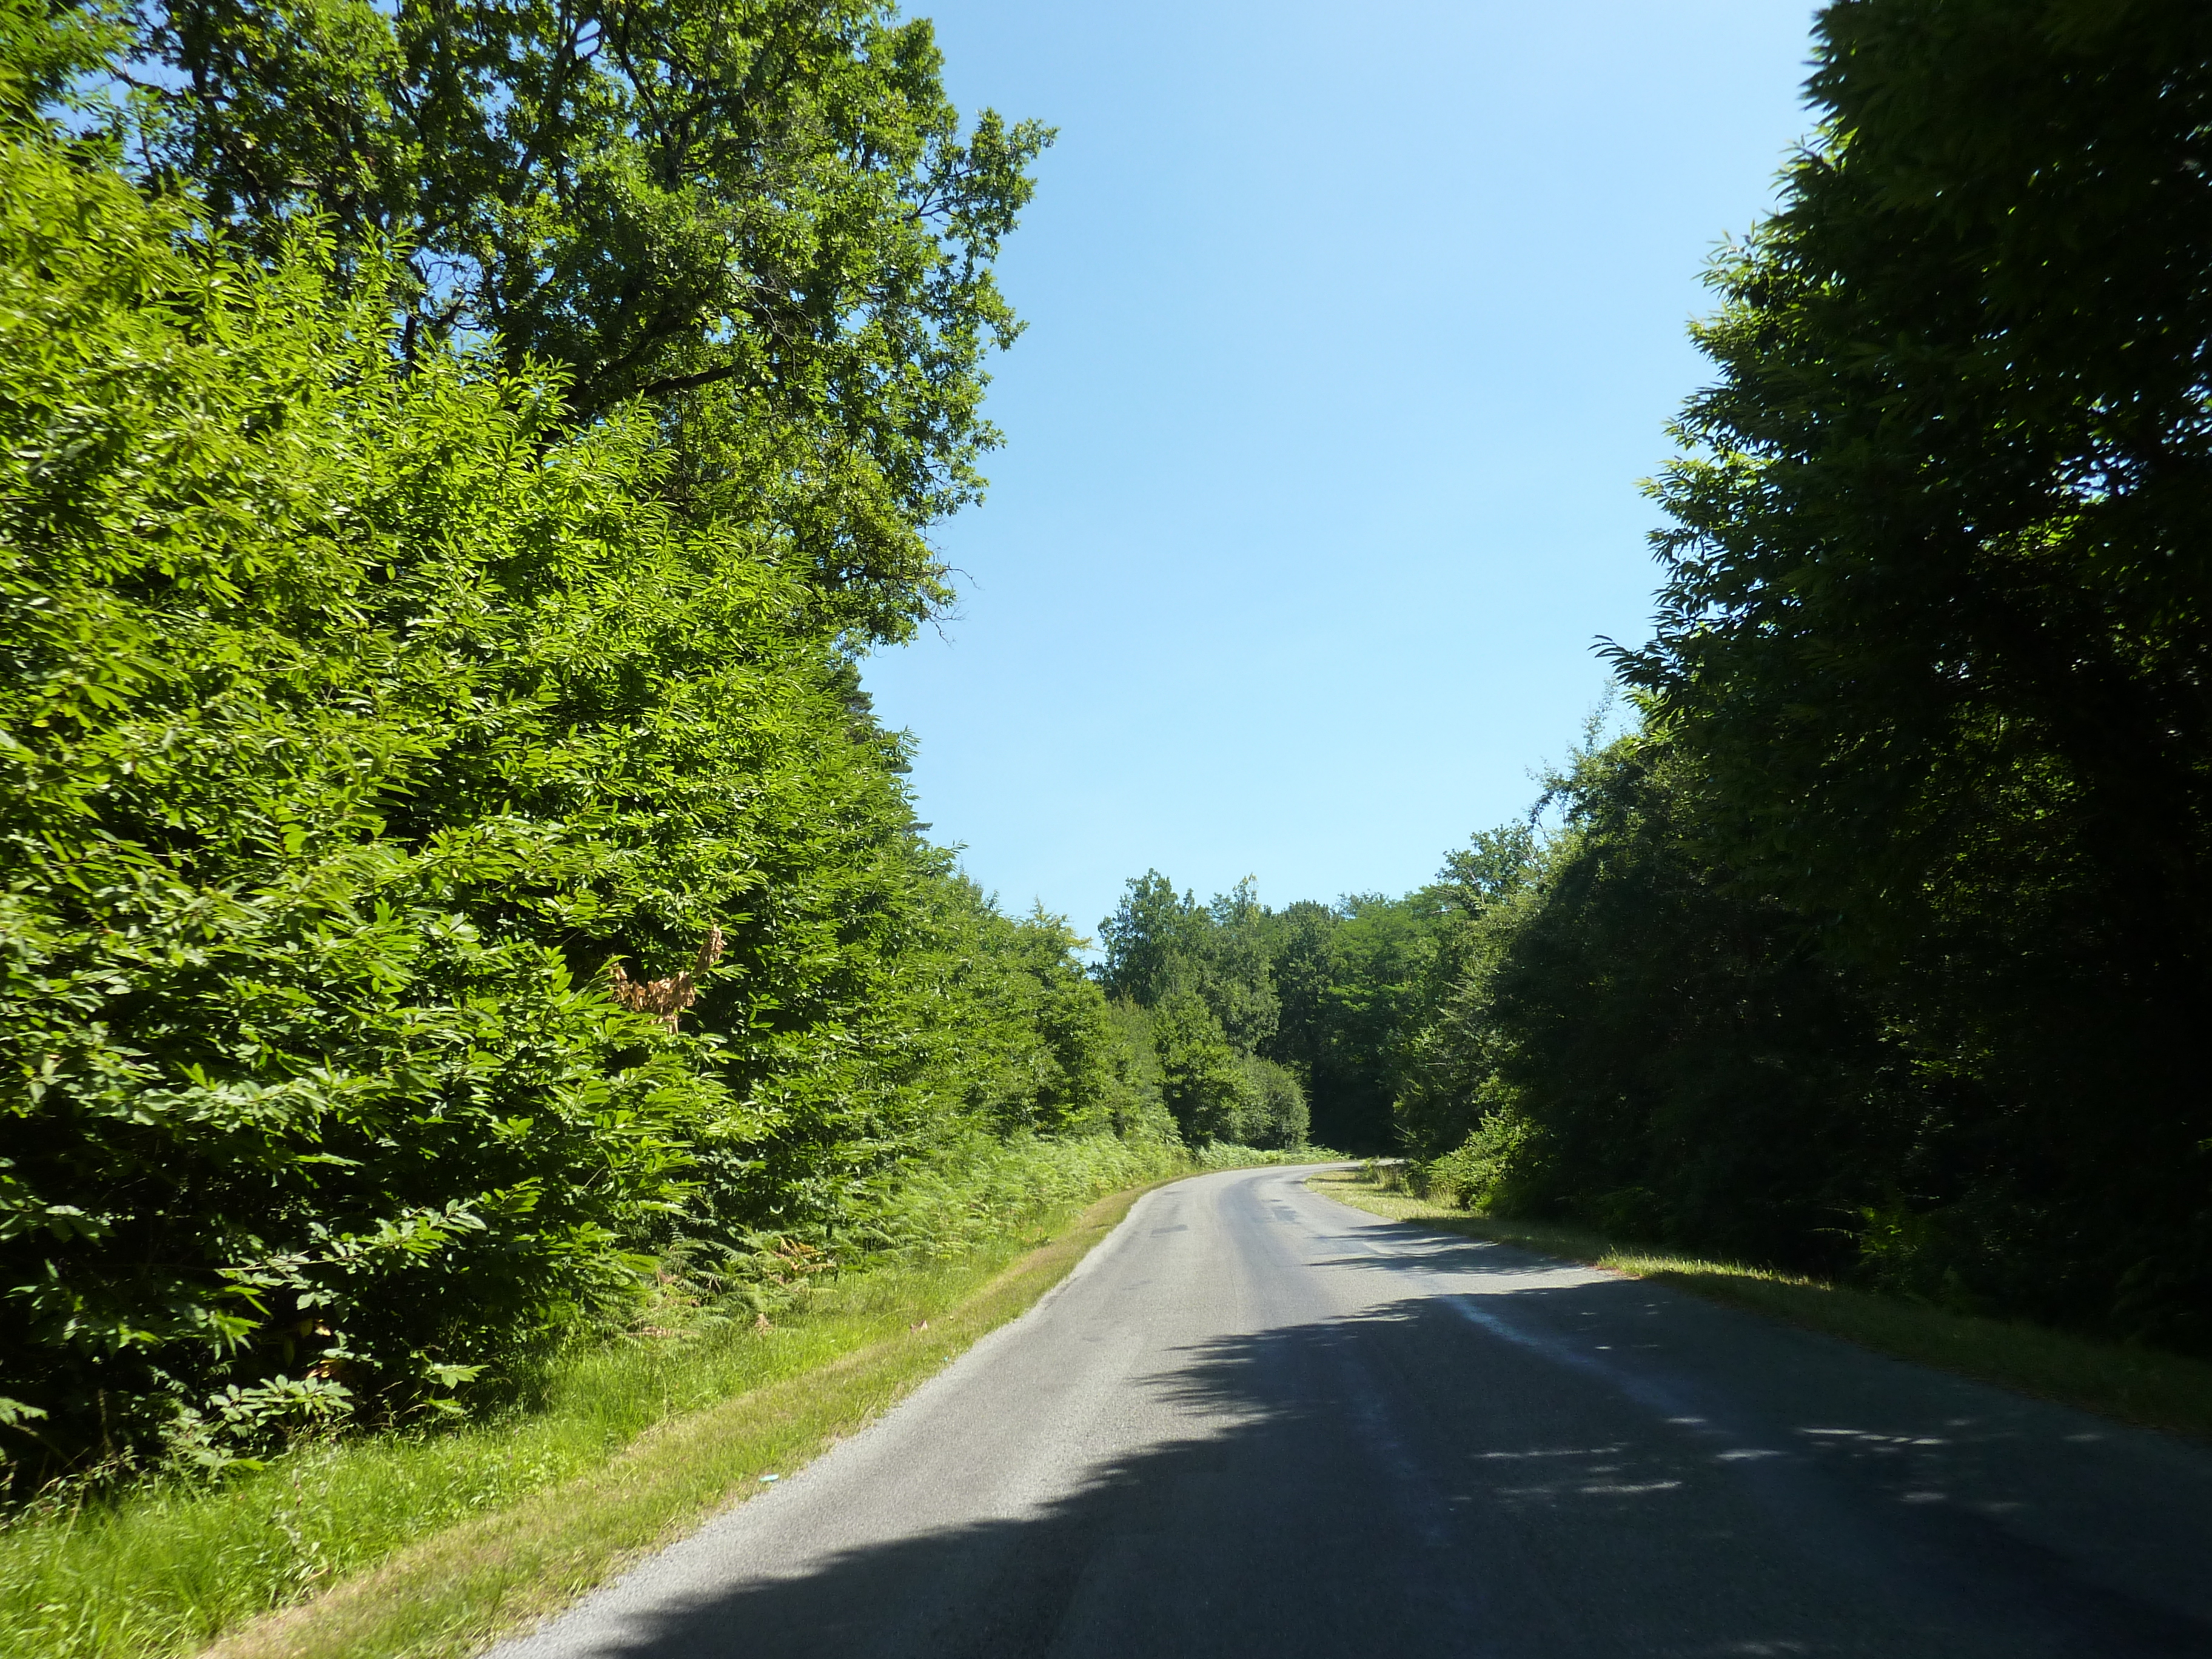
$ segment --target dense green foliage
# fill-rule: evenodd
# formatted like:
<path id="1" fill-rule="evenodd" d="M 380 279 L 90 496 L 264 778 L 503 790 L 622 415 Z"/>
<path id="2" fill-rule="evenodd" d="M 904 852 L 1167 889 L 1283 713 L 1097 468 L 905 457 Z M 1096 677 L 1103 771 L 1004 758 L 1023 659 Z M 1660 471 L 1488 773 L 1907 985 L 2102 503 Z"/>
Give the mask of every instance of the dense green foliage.
<path id="1" fill-rule="evenodd" d="M 901 1248 L 1009 1135 L 1173 1140 L 1153 1074 L 1054 919 L 1007 920 L 911 832 L 902 741 L 873 721 L 853 654 L 944 598 L 920 532 L 973 488 L 981 343 L 1012 329 L 987 273 L 1036 142 L 985 120 L 960 144 L 927 31 L 868 7 L 635 12 L 586 51 L 566 14 L 333 7 L 107 15 L 8 0 L 0 15 L 0 1420 L 13 1480 L 164 1456 L 219 1463 L 305 1423 L 416 1420 L 490 1397 L 544 1344 L 623 1315 L 660 1265 L 741 1297 L 821 1262 Z M 71 87 L 113 85 L 151 52 L 182 72 L 123 106 L 69 105 Z M 569 100 L 556 145 L 520 130 L 551 107 L 525 83 L 543 71 Z M 684 148 L 733 131 L 720 99 L 763 124 L 726 155 Z M 719 88 L 678 121 L 678 70 Z M 663 309 L 623 337 L 625 283 Z"/>
<path id="2" fill-rule="evenodd" d="M 1249 881 L 1203 907 L 1155 872 L 1131 880 L 1115 913 L 1101 925 L 1105 953 L 1097 978 L 1120 1004 L 1135 1048 L 1151 1054 L 1160 1095 L 1183 1138 L 1194 1145 L 1222 1143 L 1279 1150 L 1304 1146 L 1309 1139 L 1309 1111 L 1297 1077 L 1263 1052 L 1277 1031 L 1279 1012 L 1267 951 L 1267 915 L 1253 898 Z"/>
<path id="3" fill-rule="evenodd" d="M 1740 883 L 1694 836 L 1703 805 L 1697 778 L 1665 747 L 1632 738 L 1584 754 L 1557 785 L 1564 820 L 1511 895 L 1478 909 L 1461 969 L 1420 1042 L 1416 1085 L 1399 1100 L 1407 1146 L 1441 1180 L 1503 1213 L 1572 1218 L 1621 1237 L 1686 1245 L 1743 1260 L 1834 1271 L 1850 1263 L 1854 1240 L 1912 1163 L 1906 1072 L 1860 989 L 1820 952 L 1799 917 Z"/>
<path id="4" fill-rule="evenodd" d="M 390 305 L 407 359 L 481 340 L 510 374 L 550 363 L 568 419 L 592 418 L 641 400 L 675 460 L 653 487 L 690 510 L 749 523 L 772 519 L 823 616 L 864 635 L 897 637 L 949 595 L 921 530 L 979 490 L 975 459 L 995 438 L 981 412 L 982 354 L 1017 331 L 990 265 L 1031 187 L 1025 170 L 1049 135 L 985 112 L 963 138 L 927 21 L 901 21 L 884 0 L 653 0 L 576 4 L 179 0 L 131 12 L 125 154 L 150 185 L 189 191 L 235 245 L 280 259 L 290 225 L 317 214 L 337 245 L 339 271 Z"/>
<path id="5" fill-rule="evenodd" d="M 1316 1144 L 1357 1152 L 1381 1152 L 1393 1145 L 1393 1102 L 1413 1083 L 1413 1048 L 1443 988 L 1449 982 L 1462 929 L 1452 920 L 1480 878 L 1471 866 L 1447 882 L 1401 900 L 1363 894 L 1331 904 L 1304 900 L 1277 912 L 1258 902 L 1250 880 L 1202 905 L 1155 871 L 1130 881 L 1116 912 L 1100 924 L 1104 955 L 1096 975 L 1158 1056 L 1167 1103 L 1188 1139 L 1241 1140 L 1260 1147 Z M 1509 863 L 1526 856 L 1526 830 L 1487 838 L 1454 867 L 1504 847 Z"/>
<path id="6" fill-rule="evenodd" d="M 903 739 L 875 722 L 859 665 L 950 598 L 926 531 L 979 490 L 984 354 L 1017 332 L 989 273 L 1047 133 L 952 111 L 929 29 L 869 0 L 660 0 L 639 7 L 0 3 L 0 1436 L 12 1478 L 248 1452 L 306 1423 L 421 1421 L 491 1399 L 557 1340 L 622 1319 L 656 1271 L 752 1307 L 830 1261 L 930 1247 L 1030 1164 L 1170 1146 L 1402 1150 L 1468 1201 L 2185 1347 L 2212 1343 L 2212 1123 L 2197 1036 L 2212 991 L 2212 709 L 2203 531 L 2212 520 L 2212 15 L 2178 0 L 1833 0 L 1817 25 L 1817 137 L 1788 168 L 1781 210 L 1713 268 L 1721 309 L 1696 332 L 1719 376 L 1679 422 L 1656 636 L 1616 656 L 1636 729 L 1581 750 L 1527 823 L 1478 836 L 1417 893 L 1265 908 L 1247 883 L 1206 904 L 1153 872 L 1129 884 L 1091 969 L 1057 918 L 1009 919 L 913 832 Z"/>
<path id="7" fill-rule="evenodd" d="M 1713 268 L 1722 307 L 1696 334 L 1719 373 L 1677 428 L 1686 452 L 1658 484 L 1665 581 L 1655 640 L 1616 657 L 1638 716 L 1628 738 L 1586 749 L 1547 795 L 1553 832 L 1501 863 L 1497 837 L 1460 856 L 1413 904 L 1431 965 L 1388 1045 L 1362 1060 L 1427 1177 L 1491 1208 L 1863 1279 L 1954 1305 L 2041 1317 L 2186 1348 L 2212 1341 L 2212 1104 L 2201 1066 L 2212 926 L 2212 649 L 2204 532 L 2212 520 L 2212 12 L 2177 0 L 1836 0 L 1820 15 L 1811 91 L 1823 125 L 1786 173 L 1781 210 Z M 1314 1049 L 1316 1000 L 1285 965 L 1278 1040 Z M 1409 981 L 1395 964 L 1349 975 L 1386 1001 Z"/>
<path id="8" fill-rule="evenodd" d="M 666 1277 L 615 1339 L 578 1342 L 530 1358 L 508 1407 L 432 1434 L 313 1437 L 258 1469 L 233 1469 L 222 1483 L 173 1474 L 89 1503 L 82 1490 L 53 1491 L 0 1527 L 0 1651 L 45 1659 L 111 1659 L 198 1652 L 246 1621 L 390 1562 L 395 1551 L 445 1535 L 458 1553 L 480 1548 L 486 1519 L 500 1528 L 501 1559 L 512 1576 L 543 1564 L 526 1542 L 532 1499 L 612 1530 L 604 1556 L 619 1553 L 621 1513 L 672 1455 L 691 1467 L 709 1438 L 724 1480 L 741 1480 L 805 1449 L 814 1406 L 865 1378 L 868 1392 L 891 1390 L 937 1368 L 929 1324 L 951 1336 L 1005 1291 L 979 1293 L 1075 1209 L 1098 1196 L 1175 1173 L 1187 1160 L 1179 1146 L 1110 1137 L 986 1136 L 945 1148 L 901 1184 L 896 1202 L 873 1218 L 887 1242 L 861 1273 L 807 1275 L 802 1286 L 756 1285 L 777 1293 L 764 1326 L 753 1310 L 759 1298 L 702 1295 L 697 1283 Z M 421 1555 L 376 1591 L 385 1604 L 404 1607 L 415 1643 L 426 1644 L 438 1615 L 482 1615 L 493 1594 L 473 1572 L 427 1585 Z M 641 1443 L 653 1430 L 675 1442 Z"/>
<path id="9" fill-rule="evenodd" d="M 1657 639 L 1625 662 L 1655 732 L 1704 780 L 1711 841 L 1753 890 L 1806 917 L 1819 951 L 1863 985 L 1927 1098 L 1914 1109 L 1914 1162 L 1899 1176 L 1893 1225 L 1917 1267 L 1999 1302 L 2177 1340 L 2212 1341 L 2212 1113 L 2201 1066 L 2212 905 L 2212 643 L 2203 536 L 2212 519 L 2212 15 L 2178 0 L 2106 5 L 1851 0 L 1823 14 L 1811 92 L 1826 118 L 1817 143 L 1788 173 L 1783 210 L 1714 270 L 1723 307 L 1698 335 L 1721 377 L 1684 417 L 1688 454 L 1661 484 L 1667 577 Z"/>

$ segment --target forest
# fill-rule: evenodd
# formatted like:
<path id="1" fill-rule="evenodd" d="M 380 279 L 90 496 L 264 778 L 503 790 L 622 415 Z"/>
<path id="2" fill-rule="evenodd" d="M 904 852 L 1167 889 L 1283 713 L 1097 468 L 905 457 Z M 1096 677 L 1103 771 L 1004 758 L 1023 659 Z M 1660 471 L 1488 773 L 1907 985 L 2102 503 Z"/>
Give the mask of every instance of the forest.
<path id="1" fill-rule="evenodd" d="M 0 1040 L 8 1079 L 0 1164 L 0 1446 L 16 1495 L 58 1475 L 231 1462 L 305 1428 L 422 1425 L 494 1400 L 519 1358 L 623 1321 L 670 1272 L 749 1307 L 805 1268 L 925 1247 L 924 1190 L 956 1217 L 1080 1179 L 1123 1185 L 1173 1169 L 1182 1152 L 1145 1020 L 1116 1012 L 1057 919 L 1004 915 L 914 823 L 905 739 L 875 720 L 859 665 L 945 608 L 952 592 L 925 532 L 981 489 L 983 363 L 1019 331 L 990 273 L 1048 132 L 952 110 L 929 27 L 864 2 L 591 8 L 4 4 L 0 6 Z M 1251 1083 L 1287 1126 L 1296 1089 L 1272 1071 Z"/>
<path id="2" fill-rule="evenodd" d="M 618 1325 L 656 1274 L 758 1300 L 789 1267 L 908 1249 L 915 1190 L 1068 1161 L 1127 1186 L 1207 1146 L 1397 1154 L 1459 1200 L 2185 1351 L 2212 1352 L 2212 1125 L 2202 1058 L 2212 913 L 2212 631 L 2203 544 L 2212 514 L 2212 15 L 2192 5 L 1834 0 L 1815 29 L 1814 135 L 1787 166 L 1778 210 L 1716 258 L 1698 342 L 1711 377 L 1672 428 L 1680 456 L 1651 487 L 1661 581 L 1651 638 L 1607 650 L 1621 696 L 1516 822 L 1473 836 L 1419 891 L 1265 906 L 1250 881 L 1206 902 L 1148 871 L 1089 943 L 1054 915 L 1006 915 L 915 822 L 908 738 L 875 719 L 864 668 L 955 601 L 929 532 L 981 494 L 988 361 L 1021 330 L 991 274 L 1051 131 L 951 107 L 931 27 L 871 0 L 651 0 L 639 6 L 0 0 L 0 1444 L 12 1491 L 72 1474 L 243 1458 L 300 1425 L 382 1427 L 467 1414 L 532 1351 Z"/>
<path id="3" fill-rule="evenodd" d="M 1404 1152 L 1421 1180 L 1471 1206 L 1841 1279 L 1962 1310 L 2027 1318 L 2185 1352 L 2212 1352 L 2212 1101 L 2203 1069 L 2212 926 L 2212 13 L 2192 4 L 2031 5 L 2011 0 L 1839 0 L 1820 13 L 1809 94 L 1821 125 L 1784 174 L 1780 208 L 1710 268 L 1717 308 L 1693 330 L 1713 377 L 1672 428 L 1680 456 L 1651 486 L 1662 580 L 1652 638 L 1612 647 L 1626 729 L 1587 736 L 1522 821 L 1474 836 L 1419 892 L 1262 909 L 1244 891 L 1200 908 L 1148 875 L 1109 926 L 1108 984 L 1143 998 L 1174 956 L 1228 1030 L 1307 1081 L 1315 1137 L 1349 1150 Z"/>

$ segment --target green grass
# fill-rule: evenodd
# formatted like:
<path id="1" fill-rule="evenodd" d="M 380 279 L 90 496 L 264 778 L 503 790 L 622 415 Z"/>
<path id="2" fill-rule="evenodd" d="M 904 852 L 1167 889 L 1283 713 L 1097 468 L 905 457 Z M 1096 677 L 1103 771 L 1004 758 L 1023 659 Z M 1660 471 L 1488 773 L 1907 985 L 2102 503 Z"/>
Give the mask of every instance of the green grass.
<path id="1" fill-rule="evenodd" d="M 1493 1218 L 1386 1188 L 1376 1175 L 1362 1170 L 1322 1173 L 1308 1182 L 1314 1190 L 1375 1214 L 1458 1234 L 1490 1239 L 1656 1281 L 1907 1359 L 2141 1425 L 2212 1440 L 2212 1364 L 2150 1350 L 2113 1344 L 2027 1323 L 1979 1317 L 1802 1277 L 1626 1244 L 1571 1226 Z"/>
<path id="2" fill-rule="evenodd" d="M 998 1171 L 986 1182 L 1000 1203 L 1031 1202 L 1018 1218 L 951 1190 L 913 1196 L 933 1218 L 924 1244 L 896 1261 L 828 1285 L 767 1328 L 698 1320 L 583 1348 L 553 1362 L 530 1411 L 440 1433 L 360 1438 L 302 1449 L 223 1481 L 158 1480 L 105 1502 L 20 1516 L 0 1533 L 0 1652 L 51 1659 L 139 1659 L 195 1652 L 383 1659 L 465 1654 L 504 1627 L 549 1610 L 775 1474 L 797 1468 L 865 1423 L 988 1330 L 1025 1309 L 1114 1224 L 1143 1188 L 1188 1170 L 1164 1155 L 1139 1164 Z M 1115 1174 L 1129 1189 L 1081 1207 Z"/>
<path id="3" fill-rule="evenodd" d="M 1292 1150 L 1264 1150 L 1224 1142 L 1205 1144 L 1188 1154 L 1194 1169 L 1204 1172 L 1255 1167 L 1294 1165 L 1343 1161 L 1344 1155 L 1325 1148 L 1308 1146 Z"/>

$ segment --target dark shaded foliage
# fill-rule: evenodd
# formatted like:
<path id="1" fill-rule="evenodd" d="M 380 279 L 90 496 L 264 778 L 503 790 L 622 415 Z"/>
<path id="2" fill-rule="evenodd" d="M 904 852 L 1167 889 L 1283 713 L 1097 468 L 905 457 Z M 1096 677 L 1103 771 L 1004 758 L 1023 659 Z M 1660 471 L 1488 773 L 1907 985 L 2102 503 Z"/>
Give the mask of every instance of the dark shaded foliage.
<path id="1" fill-rule="evenodd" d="M 2212 13 L 2172 0 L 2106 6 L 2014 0 L 1845 0 L 1822 13 L 1811 86 L 1825 127 L 1786 177 L 1783 210 L 1715 268 L 1723 307 L 1698 334 L 1722 375 L 1683 417 L 1686 457 L 1662 484 L 1668 576 L 1657 639 L 1623 660 L 1658 732 L 1705 778 L 1730 863 L 1822 928 L 1821 946 L 1869 984 L 1895 1039 L 1951 1097 L 1949 1182 L 1907 1205 L 1912 1255 L 1998 1304 L 2180 1340 L 2212 1340 L 2212 1109 L 2200 1063 L 2212 921 L 2212 646 L 2205 550 L 2212 518 Z"/>
<path id="2" fill-rule="evenodd" d="M 1478 1075 L 1408 1126 L 1415 1154 L 1436 1158 L 1482 1127 L 1516 1144 L 1482 1192 L 1488 1203 L 1510 1212 L 1571 1218 L 1623 1234 L 1766 1263 L 1831 1272 L 1850 1265 L 1863 1224 L 1913 1167 L 1917 1091 L 1869 1003 L 1818 951 L 1816 933 L 1796 914 L 1737 884 L 1697 836 L 1703 807 L 1694 781 L 1656 747 L 1631 741 L 1583 758 L 1566 791 L 1567 821 L 1539 887 L 1515 913 L 1485 971 L 1462 981 L 1452 1015 L 1479 1039 L 1474 1054 L 1444 1056 Z"/>
<path id="3" fill-rule="evenodd" d="M 1396 1103 L 1408 1146 L 1471 1200 L 1773 1262 L 1853 1273 L 1916 1295 L 2189 1348 L 2212 1339 L 2212 1099 L 2201 1074 L 2212 823 L 2207 527 L 2212 518 L 2212 13 L 2169 0 L 1838 0 L 1820 14 L 1811 93 L 1823 125 L 1785 175 L 1782 210 L 1714 266 L 1723 307 L 1695 333 L 1721 373 L 1678 426 L 1686 453 L 1655 491 L 1670 519 L 1656 638 L 1615 658 L 1638 703 L 1639 734 L 1581 757 L 1549 797 L 1566 815 L 1533 884 L 1443 935 L 1462 945 Z"/>

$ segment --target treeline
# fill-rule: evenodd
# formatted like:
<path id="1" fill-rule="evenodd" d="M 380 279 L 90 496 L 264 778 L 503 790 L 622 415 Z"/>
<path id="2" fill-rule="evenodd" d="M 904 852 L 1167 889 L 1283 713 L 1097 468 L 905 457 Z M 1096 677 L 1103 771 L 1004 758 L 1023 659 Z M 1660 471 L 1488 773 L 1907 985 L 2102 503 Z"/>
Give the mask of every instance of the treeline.
<path id="1" fill-rule="evenodd" d="M 1676 428 L 1684 453 L 1656 485 L 1664 580 L 1655 637 L 1615 656 L 1635 730 L 1579 753 L 1541 802 L 1550 834 L 1482 836 L 1420 895 L 1274 917 L 1279 937 L 1352 941 L 1336 981 L 1285 946 L 1273 981 L 1283 1013 L 1261 1051 L 1304 1061 L 1322 1134 L 1356 1146 L 1387 1094 L 1401 1147 L 1468 1202 L 1864 1280 L 1962 1308 L 2036 1317 L 2202 1352 L 2212 1345 L 2212 9 L 2177 0 L 2087 8 L 2046 0 L 1836 0 L 1819 15 L 1810 94 L 1821 125 L 1784 174 L 1780 209 L 1712 267 L 1721 308 L 1695 334 L 1718 374 Z"/>
<path id="2" fill-rule="evenodd" d="M 1153 871 L 1130 881 L 1115 913 L 1100 924 L 1101 959 L 1093 970 L 1121 1018 L 1154 1061 L 1163 1100 L 1184 1134 L 1267 1147 L 1311 1144 L 1358 1154 L 1387 1152 L 1394 1144 L 1393 1109 L 1406 1076 L 1406 1046 L 1449 971 L 1456 891 L 1449 883 L 1403 899 L 1358 895 L 1334 904 L 1302 900 L 1279 912 L 1260 903 L 1250 879 L 1205 903 Z M 1534 841 L 1525 827 L 1482 839 L 1492 857 L 1522 858 Z M 1454 880 L 1480 881 L 1468 855 L 1457 856 Z"/>
<path id="3" fill-rule="evenodd" d="M 925 532 L 979 490 L 985 356 L 1018 330 L 989 274 L 1047 133 L 952 110 L 928 28 L 865 0 L 660 0 L 639 7 L 0 3 L 0 1435 L 12 1480 L 248 1449 L 301 1421 L 416 1422 L 467 1407 L 533 1346 L 620 1320 L 645 1274 L 676 1264 L 719 1290 L 933 1233 L 971 1163 L 998 1192 L 1061 1144 L 1089 1170 L 1161 1169 L 1185 1140 L 1403 1150 L 1467 1199 L 2190 1348 L 2212 1344 L 2212 1112 L 2203 1077 L 2212 737 L 2206 528 L 2212 520 L 2212 15 L 2175 0 L 1840 0 L 1820 14 L 1812 93 L 1824 125 L 1785 176 L 1782 210 L 1714 267 L 1722 309 L 1698 333 L 1719 375 L 1681 421 L 1657 634 L 1618 659 L 1637 729 L 1576 756 L 1532 822 L 1477 837 L 1420 893 L 1267 910 L 1245 887 L 1204 905 L 1153 875 L 1132 884 L 1091 972 L 1057 920 L 1004 917 L 915 834 L 901 740 L 873 720 L 857 665 L 950 599 Z"/>
<path id="4" fill-rule="evenodd" d="M 732 1295 L 859 1252 L 933 1248 L 963 1210 L 1171 1167 L 1180 1154 L 1149 1045 L 1135 1046 L 1056 920 L 1005 918 L 915 833 L 902 739 L 875 722 L 856 665 L 948 599 L 925 529 L 977 491 L 985 354 L 1016 331 L 989 273 L 1047 133 L 952 111 L 928 27 L 865 0 L 706 0 L 580 7 L 185 3 L 143 8 L 0 0 L 0 1449 L 16 1493 L 57 1474 L 241 1455 L 302 1424 L 412 1424 L 466 1408 L 533 1347 L 617 1322 L 656 1270 Z"/>

